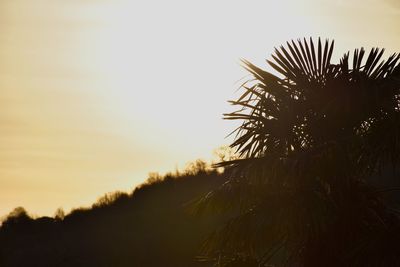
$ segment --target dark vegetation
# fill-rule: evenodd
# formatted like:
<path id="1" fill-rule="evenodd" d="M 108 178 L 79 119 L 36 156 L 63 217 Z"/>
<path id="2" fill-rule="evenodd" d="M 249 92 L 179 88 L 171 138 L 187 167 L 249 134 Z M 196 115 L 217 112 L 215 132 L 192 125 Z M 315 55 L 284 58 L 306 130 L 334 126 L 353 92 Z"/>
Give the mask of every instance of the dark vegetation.
<path id="1" fill-rule="evenodd" d="M 373 48 L 368 54 L 363 48 L 347 53 L 336 63 L 331 62 L 334 43 L 309 40 L 290 41 L 275 51 L 268 63 L 273 72 L 262 69 L 244 60 L 244 66 L 253 77 L 242 86 L 243 93 L 238 100 L 230 102 L 239 109 L 225 115 L 226 119 L 239 120 L 243 123 L 237 130 L 236 139 L 232 145 L 239 153 L 240 159 L 219 164 L 234 170 L 228 181 L 200 202 L 198 206 L 213 206 L 226 211 L 234 209 L 236 214 L 208 243 L 208 254 L 210 258 L 218 258 L 216 266 L 294 266 L 298 267 L 375 266 L 400 266 L 400 212 L 399 208 L 400 124 L 400 55 L 394 54 L 382 61 L 383 49 Z"/>
<path id="2" fill-rule="evenodd" d="M 63 211 L 57 210 L 55 218 L 45 217 L 32 219 L 23 208 L 17 208 L 4 220 L 0 232 L 0 266 L 149 266 L 183 267 L 196 266 L 209 266 L 209 264 L 196 260 L 205 237 L 220 224 L 221 219 L 215 216 L 201 217 L 194 216 L 190 205 L 192 201 L 202 196 L 225 181 L 224 175 L 214 171 L 205 170 L 204 163 L 198 161 L 193 167 L 182 173 L 169 174 L 162 176 L 155 174 L 150 175 L 148 181 L 129 194 L 119 192 L 108 194 L 101 198 L 90 208 L 83 208 L 74 210 L 69 214 L 64 216 Z"/>
<path id="3" fill-rule="evenodd" d="M 207 170 L 201 161 L 187 173 L 162 178 L 153 174 L 148 182 L 129 195 L 121 193 L 106 195 L 89 209 L 76 210 L 65 216 L 60 209 L 55 218 L 31 219 L 21 207 L 8 216 L 0 230 L 1 264 L 5 266 L 205 266 L 232 267 L 288 266 L 301 267 L 374 266 L 400 266 L 400 182 L 399 175 L 400 153 L 400 57 L 397 53 L 382 61 L 383 50 L 373 48 L 367 56 L 364 49 L 356 49 L 352 54 L 346 53 L 337 64 L 331 62 L 334 43 L 327 41 L 314 43 L 312 39 L 290 43 L 277 49 L 268 63 L 275 72 L 266 71 L 244 60 L 244 66 L 254 77 L 242 85 L 244 91 L 237 101 L 230 101 L 239 110 L 225 115 L 225 119 L 242 120 L 232 147 L 239 153 L 237 159 L 230 158 L 216 165 L 226 170 L 223 174 Z"/>

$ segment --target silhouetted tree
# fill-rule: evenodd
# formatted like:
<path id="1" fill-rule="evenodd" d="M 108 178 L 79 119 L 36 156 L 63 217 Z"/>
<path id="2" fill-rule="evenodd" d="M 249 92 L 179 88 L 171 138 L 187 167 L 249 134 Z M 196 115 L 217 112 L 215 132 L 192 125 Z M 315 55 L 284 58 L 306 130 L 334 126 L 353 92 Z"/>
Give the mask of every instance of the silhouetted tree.
<path id="1" fill-rule="evenodd" d="M 33 220 L 28 214 L 24 208 L 22 207 L 18 207 L 9 213 L 9 214 L 6 218 L 2 223 L 2 227 L 6 229 L 8 228 L 15 227 L 24 227 Z"/>
<path id="2" fill-rule="evenodd" d="M 231 169 L 229 181 L 203 198 L 198 205 L 199 209 L 210 208 L 231 212 L 233 218 L 221 229 L 215 232 L 206 243 L 205 252 L 219 266 L 230 266 L 239 259 L 253 259 L 260 266 L 271 264 L 278 266 L 400 266 L 400 249 L 398 245 L 400 230 L 398 211 L 386 201 L 382 191 L 373 186 L 377 178 L 382 185 L 386 179 L 379 171 L 398 166 L 400 149 L 400 78 L 399 55 L 393 54 L 386 61 L 381 61 L 383 49 L 372 49 L 365 60 L 363 48 L 354 50 L 351 64 L 348 52 L 341 58 L 339 64 L 331 64 L 334 42 L 315 42 L 305 41 L 290 42 L 276 50 L 268 62 L 277 74 L 259 68 L 247 61 L 243 61 L 245 67 L 254 77 L 243 85 L 244 93 L 232 104 L 240 108 L 236 111 L 225 115 L 226 119 L 243 121 L 231 146 L 239 153 L 240 159 L 220 163 L 220 165 Z"/>
<path id="3" fill-rule="evenodd" d="M 89 208 L 78 208 L 65 215 L 61 208 L 56 211 L 55 218 L 45 217 L 33 218 L 22 208 L 18 208 L 9 214 L 0 228 L 0 266 L 102 266 L 189 267 L 210 267 L 208 263 L 196 261 L 195 258 L 204 238 L 225 219 L 218 216 L 200 218 L 190 215 L 187 210 L 192 200 L 199 198 L 207 192 L 221 185 L 226 179 L 222 173 L 206 169 L 204 163 L 195 163 L 186 171 L 171 173 L 160 175 L 151 174 L 147 182 L 137 187 L 130 193 L 116 192 L 106 194 Z"/>
<path id="4" fill-rule="evenodd" d="M 237 156 L 234 150 L 229 146 L 221 146 L 213 151 L 214 156 L 217 158 L 218 162 L 232 161 L 233 160 L 237 159 Z"/>
<path id="5" fill-rule="evenodd" d="M 64 219 L 65 215 L 65 213 L 63 209 L 62 208 L 58 208 L 55 212 L 54 217 L 56 220 L 61 221 Z"/>

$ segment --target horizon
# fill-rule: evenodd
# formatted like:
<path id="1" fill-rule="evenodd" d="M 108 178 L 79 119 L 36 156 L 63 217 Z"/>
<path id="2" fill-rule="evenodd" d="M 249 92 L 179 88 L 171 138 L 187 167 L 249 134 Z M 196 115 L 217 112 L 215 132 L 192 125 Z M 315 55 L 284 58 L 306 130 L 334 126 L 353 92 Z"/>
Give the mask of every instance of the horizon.
<path id="1" fill-rule="evenodd" d="M 187 162 L 199 159 L 210 160 L 214 149 L 230 143 L 231 139 L 224 139 L 237 125 L 221 119 L 223 113 L 233 110 L 226 102 L 235 98 L 241 80 L 248 75 L 238 62 L 242 58 L 268 69 L 265 61 L 276 47 L 292 39 L 307 37 L 335 40 L 334 62 L 346 52 L 355 48 L 383 47 L 387 49 L 385 55 L 400 51 L 400 33 L 394 25 L 400 25 L 400 5 L 392 0 L 317 1 L 313 0 L 302 1 L 288 0 L 279 2 L 214 3 L 210 1 L 190 4 L 180 1 L 135 4 L 128 1 L 54 1 L 2 0 L 0 4 L 0 102 L 0 135 L 2 146 L 0 157 L 1 204 L 0 216 L 6 215 L 16 207 L 22 206 L 31 214 L 52 216 L 59 207 L 68 212 L 73 208 L 89 205 L 106 193 L 117 190 L 130 191 L 145 180 L 150 172 L 164 173 L 183 168 Z"/>

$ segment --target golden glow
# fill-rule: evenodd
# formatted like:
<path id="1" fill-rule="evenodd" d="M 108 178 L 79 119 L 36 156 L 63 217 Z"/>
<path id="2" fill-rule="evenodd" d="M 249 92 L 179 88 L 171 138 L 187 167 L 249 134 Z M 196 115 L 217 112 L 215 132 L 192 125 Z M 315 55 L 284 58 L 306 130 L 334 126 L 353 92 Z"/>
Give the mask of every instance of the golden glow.
<path id="1" fill-rule="evenodd" d="M 89 204 L 105 192 L 116 190 L 129 190 L 145 179 L 148 172 L 173 170 L 191 160 L 209 157 L 214 148 L 230 142 L 224 138 L 235 126 L 221 120 L 222 112 L 231 111 L 225 100 L 235 98 L 234 91 L 239 84 L 235 82 L 247 74 L 239 67 L 239 58 L 245 58 L 262 66 L 274 46 L 289 39 L 307 36 L 322 36 L 336 39 L 337 51 L 341 53 L 358 46 L 384 46 L 390 51 L 400 51 L 400 35 L 398 31 L 400 7 L 395 0 L 319 1 L 315 0 L 257 1 L 160 1 L 86 0 L 82 1 L 40 0 L 2 0 L 0 6 L 0 216 L 20 205 L 37 215 L 52 214 L 59 207 L 70 208 Z"/>

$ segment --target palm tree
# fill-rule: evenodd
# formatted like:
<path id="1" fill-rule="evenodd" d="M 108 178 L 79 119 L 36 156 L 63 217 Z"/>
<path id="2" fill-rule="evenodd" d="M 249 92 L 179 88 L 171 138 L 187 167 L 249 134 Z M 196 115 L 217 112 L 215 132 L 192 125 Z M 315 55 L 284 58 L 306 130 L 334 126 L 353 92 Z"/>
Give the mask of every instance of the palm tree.
<path id="1" fill-rule="evenodd" d="M 241 158 L 218 164 L 229 170 L 229 181 L 200 200 L 197 209 L 210 208 L 225 211 L 229 219 L 225 226 L 214 233 L 205 245 L 205 255 L 215 260 L 217 266 L 298 266 L 400 266 L 400 228 L 399 213 L 387 199 L 384 192 L 390 188 L 379 189 L 376 184 L 385 184 L 385 178 L 382 172 L 391 166 L 395 170 L 399 164 L 400 146 L 400 75 L 399 54 L 393 54 L 386 60 L 381 60 L 384 50 L 373 48 L 366 57 L 364 48 L 354 50 L 350 63 L 350 53 L 346 53 L 337 64 L 331 63 L 334 41 L 315 42 L 311 39 L 288 42 L 275 51 L 269 64 L 275 72 L 266 71 L 244 60 L 243 65 L 254 77 L 242 85 L 244 93 L 235 101 L 229 101 L 239 109 L 226 115 L 225 119 L 242 121 L 241 125 L 235 132 L 237 137 L 230 147 L 235 148 Z"/>

